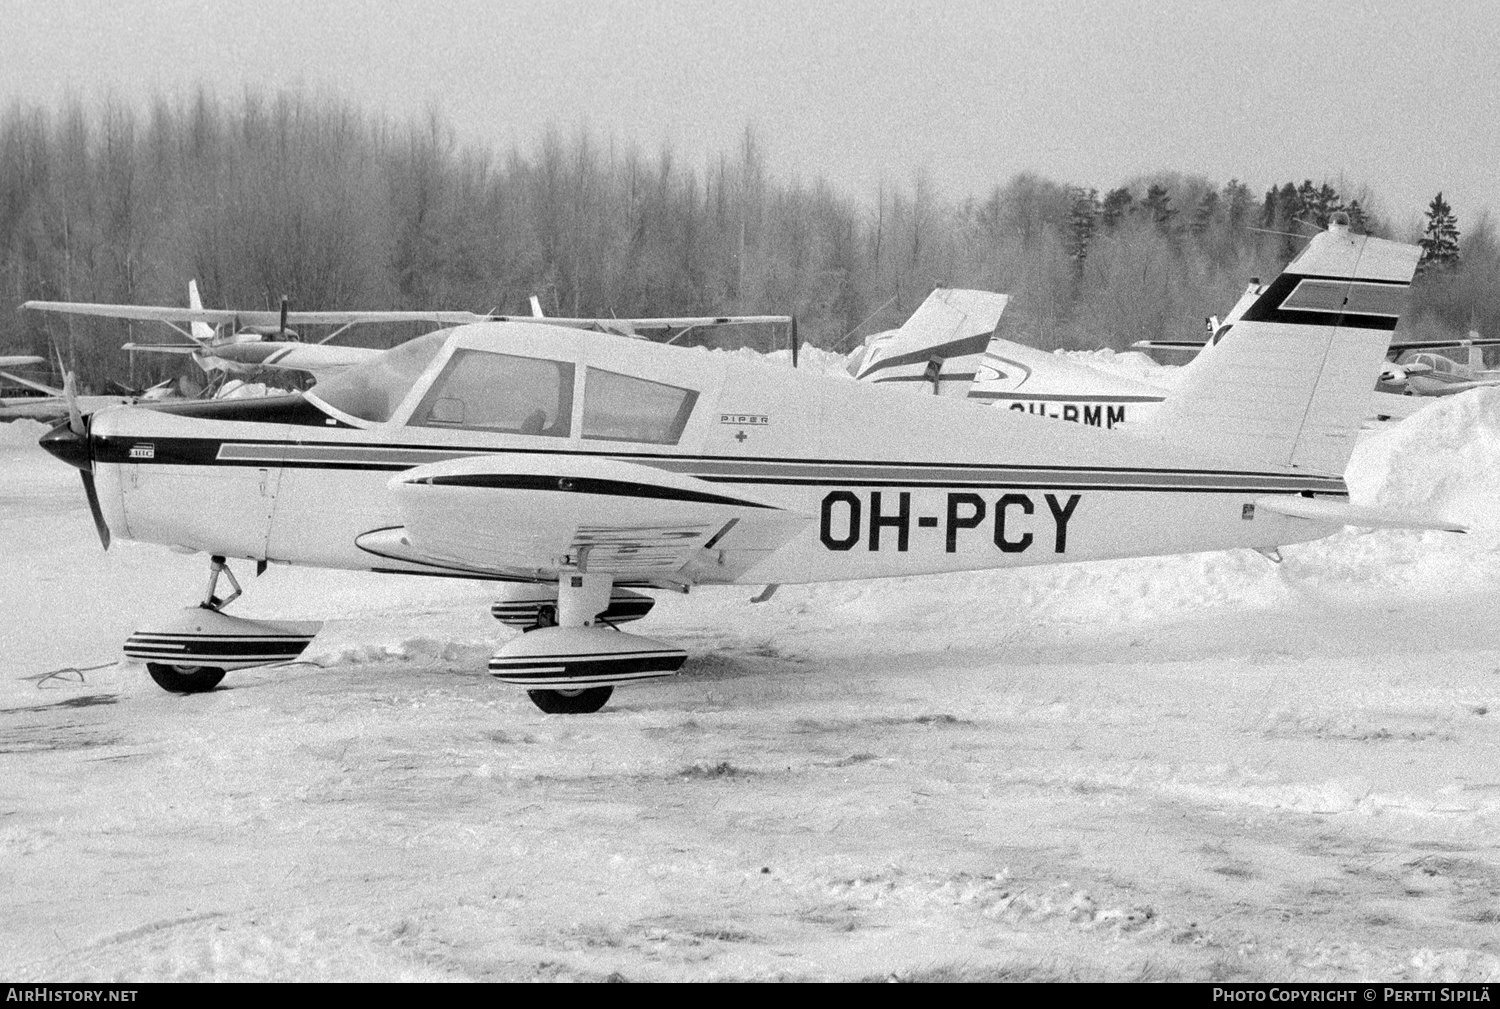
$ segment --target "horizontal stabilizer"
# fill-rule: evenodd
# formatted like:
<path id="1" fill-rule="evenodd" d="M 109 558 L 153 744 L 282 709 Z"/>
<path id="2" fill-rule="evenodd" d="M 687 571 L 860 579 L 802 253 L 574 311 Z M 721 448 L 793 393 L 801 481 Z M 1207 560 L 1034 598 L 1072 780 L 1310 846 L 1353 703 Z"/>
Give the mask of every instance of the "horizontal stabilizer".
<path id="1" fill-rule="evenodd" d="M 850 374 L 860 381 L 903 384 L 920 391 L 950 396 L 965 396 L 969 391 L 982 356 L 1009 300 L 1007 295 L 975 290 L 935 288 L 900 328 L 871 335 L 849 366 Z"/>
<path id="2" fill-rule="evenodd" d="M 1256 508 L 1296 518 L 1335 525 L 1346 525 L 1371 528 L 1432 530 L 1466 534 L 1469 527 L 1447 520 L 1355 506 L 1347 502 L 1313 498 L 1276 496 L 1257 499 L 1255 503 Z"/>
<path id="3" fill-rule="evenodd" d="M 1130 345 L 1134 348 L 1143 349 L 1153 349 L 1196 352 L 1202 350 L 1209 342 L 1205 340 L 1137 340 Z"/>

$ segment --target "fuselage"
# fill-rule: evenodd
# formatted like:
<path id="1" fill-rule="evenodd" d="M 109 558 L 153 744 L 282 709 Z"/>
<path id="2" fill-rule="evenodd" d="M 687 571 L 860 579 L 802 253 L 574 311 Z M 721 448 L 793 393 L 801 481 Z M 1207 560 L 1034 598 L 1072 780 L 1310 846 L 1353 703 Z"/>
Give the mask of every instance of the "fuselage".
<path id="1" fill-rule="evenodd" d="M 102 411 L 92 418 L 90 437 L 101 509 L 116 536 L 242 558 L 348 569 L 480 574 L 373 552 L 358 541 L 404 522 L 391 478 L 415 467 L 467 457 L 526 460 L 526 469 L 604 459 L 694 478 L 807 519 L 794 536 L 751 565 L 698 573 L 697 582 L 786 583 L 854 579 L 1243 547 L 1265 548 L 1326 535 L 1328 526 L 1256 510 L 1254 502 L 1268 495 L 1346 496 L 1341 478 L 1256 467 L 1180 451 L 1167 442 L 966 404 L 808 374 L 750 359 L 523 323 L 486 323 L 427 336 L 425 348 L 408 345 L 406 372 L 393 378 L 364 365 L 304 396 Z M 477 422 L 439 388 L 461 353 L 546 365 L 568 385 L 533 427 Z M 596 391 L 631 381 L 688 395 L 650 394 L 644 406 Z M 586 495 L 601 517 L 649 502 Z M 654 396 L 676 413 L 668 426 L 649 415 Z"/>

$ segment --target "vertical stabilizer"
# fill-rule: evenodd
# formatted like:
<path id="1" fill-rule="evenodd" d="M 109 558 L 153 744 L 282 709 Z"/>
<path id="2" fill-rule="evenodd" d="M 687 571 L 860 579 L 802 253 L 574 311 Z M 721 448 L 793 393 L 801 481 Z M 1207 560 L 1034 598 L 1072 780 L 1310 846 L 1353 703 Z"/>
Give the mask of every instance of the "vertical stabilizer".
<path id="1" fill-rule="evenodd" d="M 1182 383 L 1141 432 L 1255 464 L 1341 475 L 1350 454 L 1393 332 L 1404 306 L 1420 252 L 1419 247 L 1349 233 L 1347 225 L 1338 224 L 1313 237 L 1300 255 L 1245 310 L 1185 372 Z"/>
<path id="2" fill-rule="evenodd" d="M 967 396 L 977 368 L 1008 301 L 1008 296 L 984 291 L 939 288 L 934 290 L 900 328 L 870 336 L 848 368 L 857 380 L 879 383 L 897 383 L 946 396 Z"/>
<path id="3" fill-rule="evenodd" d="M 195 321 L 191 325 L 191 332 L 193 339 L 201 345 L 212 343 L 215 334 L 213 328 L 207 323 Z M 190 309 L 201 310 L 203 306 L 199 291 L 195 279 L 189 279 L 189 291 Z"/>

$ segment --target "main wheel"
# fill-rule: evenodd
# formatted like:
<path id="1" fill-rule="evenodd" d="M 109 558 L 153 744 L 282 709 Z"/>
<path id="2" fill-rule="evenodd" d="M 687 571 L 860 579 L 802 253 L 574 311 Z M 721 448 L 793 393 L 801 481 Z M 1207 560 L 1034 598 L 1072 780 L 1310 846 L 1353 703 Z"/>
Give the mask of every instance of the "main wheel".
<path id="1" fill-rule="evenodd" d="M 538 608 L 535 622 L 531 626 L 524 628 L 523 633 L 546 627 L 557 627 L 557 610 L 555 605 L 543 605 Z"/>
<path id="2" fill-rule="evenodd" d="M 612 694 L 613 686 L 599 687 L 569 690 L 534 689 L 528 691 L 529 698 L 545 713 L 580 714 L 597 712 L 606 704 Z"/>
<path id="3" fill-rule="evenodd" d="M 147 662 L 148 673 L 157 685 L 170 692 L 187 694 L 211 691 L 221 682 L 225 675 L 225 670 L 217 667 L 194 665 L 177 665 Z"/>

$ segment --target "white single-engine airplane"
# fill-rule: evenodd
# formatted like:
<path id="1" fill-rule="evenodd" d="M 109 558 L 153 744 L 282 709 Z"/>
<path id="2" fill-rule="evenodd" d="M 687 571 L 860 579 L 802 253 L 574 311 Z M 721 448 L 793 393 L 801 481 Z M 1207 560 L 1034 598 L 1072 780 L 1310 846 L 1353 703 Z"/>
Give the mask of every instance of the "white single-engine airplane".
<path id="1" fill-rule="evenodd" d="M 1380 383 L 1401 389 L 1407 395 L 1417 397 L 1437 397 L 1453 395 L 1474 389 L 1500 385 L 1500 370 L 1486 369 L 1481 347 L 1500 346 L 1500 339 L 1485 339 L 1471 331 L 1467 339 L 1444 341 L 1411 341 L 1392 344 L 1392 352 L 1397 358 L 1385 365 L 1380 378 Z M 1466 364 L 1430 350 L 1467 348 L 1469 360 Z"/>
<path id="2" fill-rule="evenodd" d="M 1148 424 L 1112 432 L 779 367 L 766 362 L 529 322 L 483 322 L 435 332 L 379 354 L 300 395 L 79 414 L 41 439 L 48 451 L 80 468 L 100 532 L 210 554 L 212 574 L 203 604 L 131 637 L 125 646 L 166 690 L 211 690 L 229 669 L 284 661 L 303 651 L 319 625 L 251 621 L 227 615 L 215 590 L 228 558 L 374 571 L 481 578 L 517 584 L 492 610 L 498 618 L 534 628 L 502 645 L 488 662 L 495 678 L 525 687 L 545 712 L 598 711 L 616 685 L 675 673 L 687 654 L 669 643 L 619 631 L 613 624 L 644 615 L 652 600 L 634 590 L 846 580 L 1284 544 L 1319 538 L 1346 524 L 1454 529 L 1451 523 L 1352 507 L 1341 475 L 1420 250 L 1338 229 L 1316 237 Z"/>

